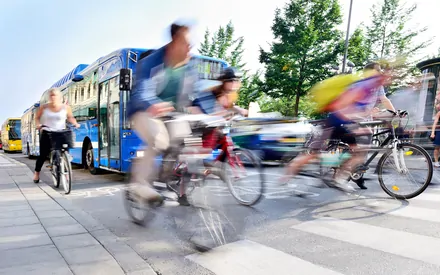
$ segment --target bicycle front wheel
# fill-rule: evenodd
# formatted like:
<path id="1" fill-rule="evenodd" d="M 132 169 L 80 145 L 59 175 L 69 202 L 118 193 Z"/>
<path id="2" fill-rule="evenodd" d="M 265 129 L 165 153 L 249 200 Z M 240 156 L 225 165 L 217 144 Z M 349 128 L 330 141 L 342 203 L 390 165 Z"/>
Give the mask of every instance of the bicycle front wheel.
<path id="1" fill-rule="evenodd" d="M 245 149 L 234 150 L 234 155 L 223 164 L 223 172 L 230 178 L 227 182 L 230 192 L 235 199 L 241 204 L 247 206 L 251 206 L 257 204 L 261 199 L 265 190 L 264 177 L 262 165 L 260 160 L 252 151 Z M 246 184 L 249 187 L 242 187 Z"/>
<path id="2" fill-rule="evenodd" d="M 71 164 L 69 160 L 68 153 L 64 152 L 63 151 L 62 156 L 60 162 L 60 180 L 62 183 L 65 194 L 69 194 L 71 192 L 72 172 Z"/>
<path id="3" fill-rule="evenodd" d="M 50 169 L 53 182 L 55 188 L 59 188 L 60 182 L 60 168 L 61 170 L 59 163 L 56 162 L 56 159 L 58 154 L 56 151 L 52 151 L 50 154 L 50 163 L 51 167 Z"/>
<path id="4" fill-rule="evenodd" d="M 431 181 L 433 173 L 432 161 L 427 151 L 421 147 L 415 144 L 403 143 L 405 144 L 400 144 L 397 150 L 397 156 L 394 156 L 393 150 L 391 149 L 385 152 L 378 164 L 378 178 L 382 189 L 390 196 L 397 199 L 410 199 L 419 195 L 427 188 Z M 408 191 L 404 191 L 405 187 L 409 187 Z M 400 162 L 396 165 L 396 161 Z"/>

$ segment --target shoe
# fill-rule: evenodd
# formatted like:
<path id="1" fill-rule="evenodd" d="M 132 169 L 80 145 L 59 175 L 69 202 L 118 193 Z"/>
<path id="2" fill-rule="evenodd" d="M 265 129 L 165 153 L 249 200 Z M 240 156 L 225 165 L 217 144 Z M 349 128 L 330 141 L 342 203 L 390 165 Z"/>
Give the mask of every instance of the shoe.
<path id="1" fill-rule="evenodd" d="M 39 179 L 35 180 L 34 178 L 33 182 L 35 183 L 39 183 Z"/>
<path id="2" fill-rule="evenodd" d="M 368 189 L 365 185 L 365 180 L 363 179 L 359 179 L 361 180 L 354 181 L 360 189 L 364 190 Z"/>
<path id="3" fill-rule="evenodd" d="M 347 180 L 345 180 L 342 178 L 336 178 L 334 182 L 334 187 L 342 191 L 351 193 L 356 191 L 354 187 L 349 184 Z"/>
<path id="4" fill-rule="evenodd" d="M 177 201 L 178 201 L 179 204 L 183 206 L 190 206 L 190 203 L 188 202 L 187 195 L 185 194 L 181 196 L 180 196 Z"/>
<path id="5" fill-rule="evenodd" d="M 438 168 L 439 166 L 440 168 L 440 166 L 439 162 L 434 162 L 434 167 Z"/>

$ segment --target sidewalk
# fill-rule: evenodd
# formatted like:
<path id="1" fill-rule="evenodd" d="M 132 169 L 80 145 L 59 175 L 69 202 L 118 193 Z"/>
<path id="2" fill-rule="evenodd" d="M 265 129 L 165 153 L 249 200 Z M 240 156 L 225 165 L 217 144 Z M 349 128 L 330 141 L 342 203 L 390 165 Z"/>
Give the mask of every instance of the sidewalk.
<path id="1" fill-rule="evenodd" d="M 73 206 L 70 201 L 44 183 L 34 184 L 32 180 L 32 172 L 24 165 L 0 153 L 0 274 L 83 274 L 92 275 L 135 274 L 156 275 L 153 270 L 138 254 L 111 232 L 85 212 Z"/>

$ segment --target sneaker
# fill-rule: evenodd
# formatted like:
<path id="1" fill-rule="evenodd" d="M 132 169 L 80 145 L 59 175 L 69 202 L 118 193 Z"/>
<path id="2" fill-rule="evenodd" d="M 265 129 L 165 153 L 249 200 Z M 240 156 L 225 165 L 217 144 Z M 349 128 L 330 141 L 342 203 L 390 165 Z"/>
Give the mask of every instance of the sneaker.
<path id="1" fill-rule="evenodd" d="M 144 184 L 134 184 L 132 188 L 133 188 L 133 192 L 139 196 L 140 197 L 148 201 L 153 201 L 162 199 L 162 197 L 155 189 L 148 185 Z"/>
<path id="2" fill-rule="evenodd" d="M 335 179 L 334 183 L 334 187 L 341 190 L 345 192 L 349 192 L 350 193 L 355 192 L 355 188 L 348 183 L 348 181 L 343 179 L 344 178 L 338 178 L 340 179 Z"/>
<path id="3" fill-rule="evenodd" d="M 440 166 L 439 162 L 434 162 L 434 167 L 438 168 L 439 166 L 440 168 Z"/>
<path id="4" fill-rule="evenodd" d="M 179 204 L 183 206 L 190 206 L 190 203 L 188 202 L 187 195 L 185 194 L 181 196 L 180 196 L 177 201 L 178 201 Z"/>

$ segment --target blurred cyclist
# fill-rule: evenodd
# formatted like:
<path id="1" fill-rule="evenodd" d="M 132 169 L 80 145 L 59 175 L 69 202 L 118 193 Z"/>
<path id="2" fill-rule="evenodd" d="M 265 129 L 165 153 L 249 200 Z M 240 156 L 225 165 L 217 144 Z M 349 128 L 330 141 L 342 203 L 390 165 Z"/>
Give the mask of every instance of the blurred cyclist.
<path id="1" fill-rule="evenodd" d="M 248 110 L 235 106 L 235 103 L 238 98 L 238 91 L 241 86 L 241 81 L 242 73 L 233 67 L 228 67 L 222 71 L 217 80 L 220 80 L 221 84 L 208 91 L 201 91 L 193 102 L 193 106 L 199 108 L 202 113 L 227 117 L 232 117 L 235 113 L 243 116 L 247 116 Z M 224 139 L 224 134 L 217 129 L 206 129 L 203 138 L 203 147 L 215 149 L 214 148 L 219 147 L 223 150 L 225 150 L 226 142 Z"/>
<path id="2" fill-rule="evenodd" d="M 287 181 L 292 176 L 296 175 L 306 164 L 320 156 L 320 150 L 327 139 L 338 139 L 352 147 L 356 147 L 356 142 L 355 133 L 345 125 L 356 125 L 356 120 L 363 120 L 365 116 L 367 106 L 375 99 L 374 95 L 375 89 L 383 85 L 389 76 L 374 70 L 369 70 L 364 72 L 364 78 L 350 86 L 346 91 L 327 106 L 326 110 L 329 114 L 324 124 L 322 134 L 313 137 L 309 146 L 311 150 L 310 154 L 299 155 L 289 163 L 287 170 L 287 175 L 282 179 Z M 334 186 L 339 189 L 350 192 L 354 191 L 354 188 L 348 184 L 348 177 L 345 172 L 348 169 L 338 169 L 341 171 L 336 175 Z M 345 163 L 343 168 L 352 167 L 356 163 L 361 163 L 363 157 L 356 154 L 350 160 Z"/>
<path id="3" fill-rule="evenodd" d="M 221 115 L 225 115 L 229 113 L 237 113 L 243 116 L 247 116 L 248 112 L 249 111 L 234 105 L 238 98 L 238 91 L 241 86 L 241 81 L 242 73 L 233 67 L 228 67 L 222 71 L 218 79 L 221 83 L 221 84 L 208 91 L 203 91 L 198 94 L 197 98 L 193 101 L 193 105 L 199 108 L 204 114 Z"/>
<path id="4" fill-rule="evenodd" d="M 195 84 L 198 79 L 198 74 L 188 63 L 190 59 L 190 27 L 185 25 L 172 24 L 170 29 L 171 39 L 170 43 L 138 61 L 137 67 L 136 78 L 128 107 L 128 115 L 133 123 L 133 127 L 138 135 L 147 146 L 145 154 L 139 162 L 133 163 L 130 182 L 136 193 L 147 200 L 156 200 L 161 198 L 160 194 L 152 187 L 151 183 L 155 169 L 155 159 L 159 153 L 169 148 L 170 138 L 163 121 L 157 118 L 174 110 L 191 112 L 190 101 L 195 90 Z M 186 196 L 182 195 L 178 200 L 181 205 L 189 205 Z"/>

